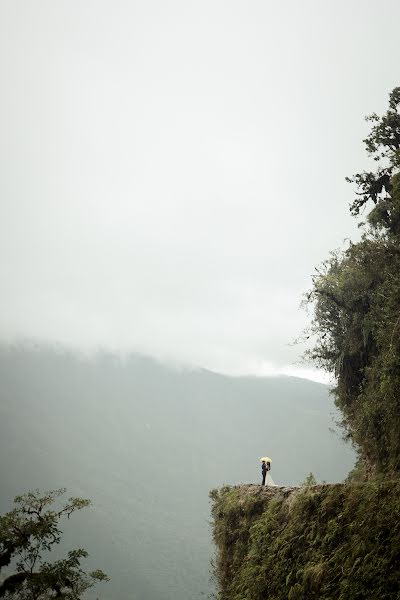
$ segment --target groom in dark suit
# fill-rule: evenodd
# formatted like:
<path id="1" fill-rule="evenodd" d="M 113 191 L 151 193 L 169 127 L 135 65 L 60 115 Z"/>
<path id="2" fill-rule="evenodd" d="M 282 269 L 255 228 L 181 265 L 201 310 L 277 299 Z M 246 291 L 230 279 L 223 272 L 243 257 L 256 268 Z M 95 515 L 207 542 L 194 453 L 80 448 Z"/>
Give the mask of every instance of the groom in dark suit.
<path id="1" fill-rule="evenodd" d="M 265 481 L 267 472 L 267 466 L 265 461 L 262 461 L 262 485 L 265 485 Z"/>

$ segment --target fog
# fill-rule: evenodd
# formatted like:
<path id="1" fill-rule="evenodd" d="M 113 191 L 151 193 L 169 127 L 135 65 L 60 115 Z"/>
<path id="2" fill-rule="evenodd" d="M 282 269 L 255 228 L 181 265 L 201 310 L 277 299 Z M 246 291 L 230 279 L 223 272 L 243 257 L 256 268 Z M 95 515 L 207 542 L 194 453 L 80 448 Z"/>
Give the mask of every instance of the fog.
<path id="1" fill-rule="evenodd" d="M 106 586 L 98 586 L 88 599 L 139 600 L 205 600 L 213 590 L 210 580 L 210 562 L 213 554 L 208 491 L 225 483 L 260 482 L 260 457 L 267 451 L 273 456 L 273 480 L 282 485 L 298 485 L 311 470 L 319 480 L 342 481 L 353 465 L 356 457 L 350 445 L 345 445 L 332 419 L 339 416 L 327 386 L 293 377 L 232 377 L 201 370 L 172 369 L 149 359 L 131 356 L 124 362 L 104 353 L 88 360 L 49 348 L 4 349 L 0 344 L 0 479 L 1 483 L 0 512 L 11 509 L 11 498 L 30 489 L 54 489 L 65 485 L 69 495 L 93 498 L 94 509 L 71 517 L 62 539 L 61 554 L 71 547 L 85 547 L 91 555 L 84 568 L 103 568 L 112 579 Z"/>
<path id="2" fill-rule="evenodd" d="M 37 1 L 2 0 L 0 7 L 1 136 L 0 219 L 1 340 L 31 339 L 59 343 L 88 350 L 99 347 L 126 352 L 131 351 L 229 373 L 296 373 L 317 377 L 309 368 L 296 365 L 303 348 L 290 345 L 310 319 L 299 308 L 302 294 L 309 288 L 314 267 L 358 229 L 347 211 L 353 192 L 343 178 L 366 166 L 362 140 L 369 129 L 362 116 L 385 110 L 388 92 L 398 83 L 400 4 L 388 0 L 378 3 L 353 2 L 186 1 Z"/>

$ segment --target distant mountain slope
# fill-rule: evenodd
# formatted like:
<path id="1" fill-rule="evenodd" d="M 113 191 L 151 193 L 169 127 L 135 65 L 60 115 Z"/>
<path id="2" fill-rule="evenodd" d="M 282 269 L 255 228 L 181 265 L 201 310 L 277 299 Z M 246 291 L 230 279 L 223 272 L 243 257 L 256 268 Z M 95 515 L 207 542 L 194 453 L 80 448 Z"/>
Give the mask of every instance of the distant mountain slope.
<path id="1" fill-rule="evenodd" d="M 297 484 L 312 470 L 319 480 L 341 481 L 354 463 L 353 452 L 329 428 L 334 426 L 331 414 L 335 412 L 326 386 L 297 378 L 227 377 L 203 370 L 176 370 L 146 358 L 132 356 L 123 362 L 111 355 L 103 354 L 89 360 L 49 348 L 3 348 L 0 352 L 0 473 L 1 487 L 0 510 L 6 510 L 14 494 L 33 488 L 51 488 L 66 486 L 70 493 L 94 498 L 96 508 L 77 517 L 71 524 L 66 543 L 87 548 L 92 554 L 93 564 L 105 570 L 113 581 L 98 592 L 113 599 L 180 600 L 197 599 L 209 591 L 209 563 L 211 554 L 208 491 L 224 483 L 257 482 L 260 478 L 259 456 L 268 453 L 273 459 L 272 475 L 276 483 Z"/>

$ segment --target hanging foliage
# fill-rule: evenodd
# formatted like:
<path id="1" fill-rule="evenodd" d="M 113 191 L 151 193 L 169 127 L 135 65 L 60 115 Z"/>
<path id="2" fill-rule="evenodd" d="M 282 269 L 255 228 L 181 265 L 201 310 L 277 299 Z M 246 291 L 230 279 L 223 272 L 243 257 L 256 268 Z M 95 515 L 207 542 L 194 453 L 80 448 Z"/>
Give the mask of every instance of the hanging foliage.
<path id="1" fill-rule="evenodd" d="M 372 131 L 365 141 L 367 151 L 379 163 L 376 172 L 359 173 L 348 180 L 357 184 L 357 196 L 350 208 L 353 215 L 357 215 L 372 203 L 361 240 L 341 252 L 332 253 L 313 279 L 313 286 L 305 301 L 313 306 L 314 315 L 309 334 L 315 336 L 315 346 L 307 353 L 309 358 L 336 376 L 337 384 L 335 391 L 337 405 L 342 411 L 345 430 L 358 448 L 369 473 L 393 474 L 400 470 L 400 212 L 400 88 L 396 88 L 389 96 L 389 109 L 383 117 L 373 115 L 367 119 L 373 123 Z"/>

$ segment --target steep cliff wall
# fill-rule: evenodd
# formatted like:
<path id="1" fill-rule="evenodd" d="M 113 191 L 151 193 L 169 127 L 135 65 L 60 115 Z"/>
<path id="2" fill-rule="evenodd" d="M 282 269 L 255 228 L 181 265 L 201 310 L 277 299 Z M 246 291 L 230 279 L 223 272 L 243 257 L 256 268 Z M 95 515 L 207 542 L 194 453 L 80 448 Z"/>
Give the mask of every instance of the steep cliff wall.
<path id="1" fill-rule="evenodd" d="M 366 211 L 362 237 L 342 251 L 334 251 L 316 270 L 306 301 L 311 306 L 313 318 L 305 336 L 314 342 L 307 354 L 312 361 L 332 374 L 336 379 L 335 398 L 346 434 L 357 448 L 360 460 L 345 484 L 292 488 L 263 489 L 259 486 L 226 487 L 210 493 L 213 501 L 214 537 L 217 548 L 215 571 L 220 600 L 312 600 L 400 600 L 400 314 L 400 86 L 389 93 L 389 108 L 381 117 L 375 114 L 366 118 L 371 124 L 371 131 L 364 141 L 369 158 L 374 157 L 377 170 L 357 172 L 349 181 L 357 186 L 356 196 L 349 209 L 355 217 Z"/>
<path id="2" fill-rule="evenodd" d="M 214 571 L 220 600 L 299 600 L 324 599 L 328 600 L 400 599 L 400 481 L 385 481 L 379 482 L 325 485 L 302 488 L 272 488 L 250 485 L 223 488 L 211 492 L 214 538 L 216 545 Z"/>

